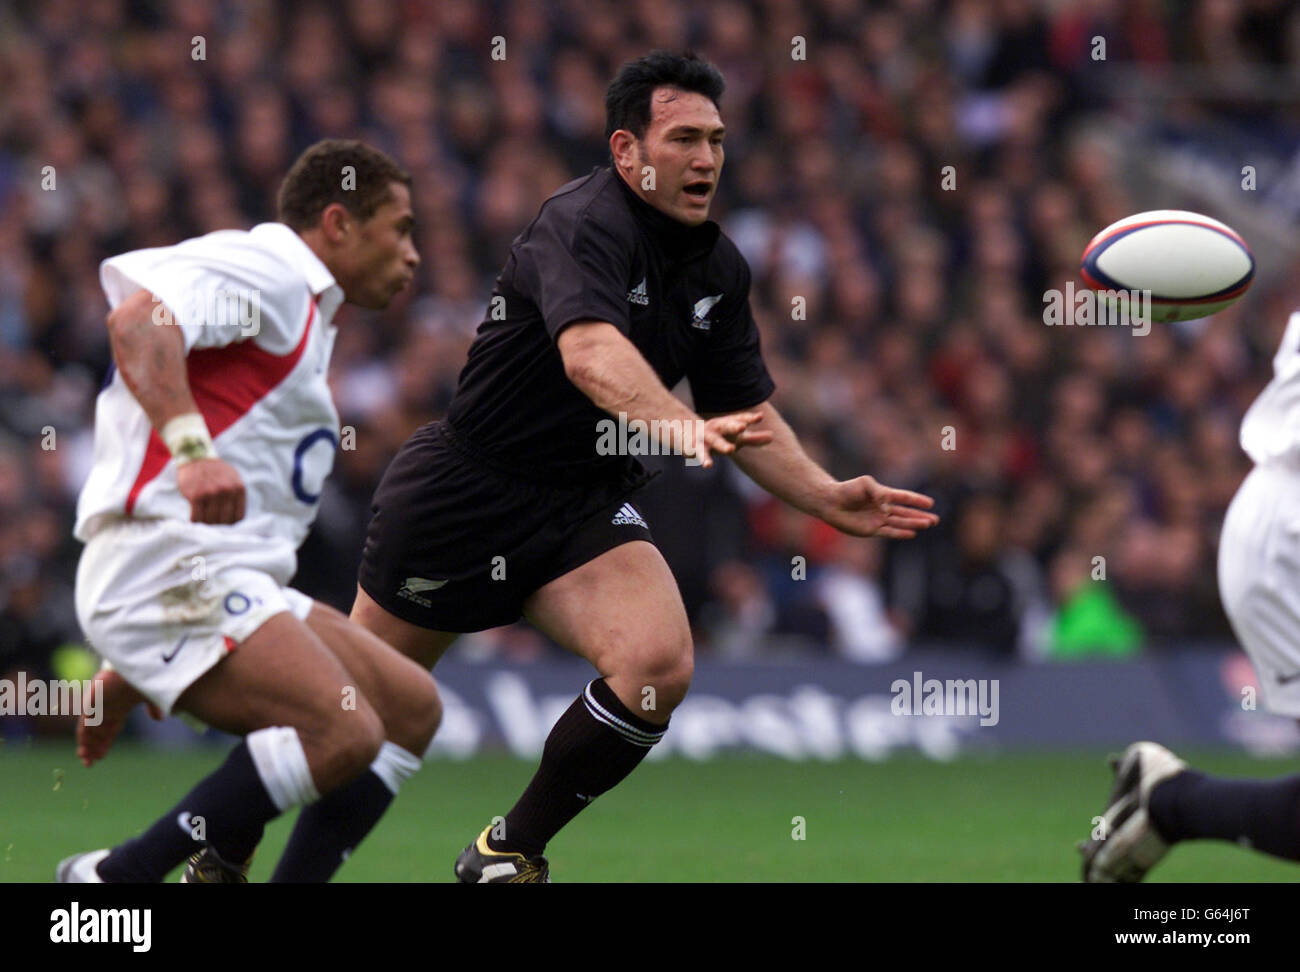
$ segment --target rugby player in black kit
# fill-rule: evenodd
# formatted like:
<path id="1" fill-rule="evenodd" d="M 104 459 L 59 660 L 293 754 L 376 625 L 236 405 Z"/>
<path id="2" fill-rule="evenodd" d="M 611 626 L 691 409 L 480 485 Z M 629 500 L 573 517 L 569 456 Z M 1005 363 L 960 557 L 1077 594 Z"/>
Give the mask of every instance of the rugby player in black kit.
<path id="1" fill-rule="evenodd" d="M 599 673 L 553 727 L 534 778 L 498 828 L 487 827 L 455 862 L 461 882 L 548 881 L 544 846 L 586 804 L 624 779 L 662 736 L 692 677 L 692 639 L 678 588 L 631 497 L 649 478 L 633 456 L 600 454 L 598 424 L 614 415 L 680 429 L 697 429 L 684 448 L 706 466 L 721 452 L 770 493 L 852 535 L 907 538 L 938 521 L 928 496 L 883 486 L 869 476 L 838 482 L 809 459 L 768 399 L 775 388 L 761 358 L 759 334 L 748 304 L 749 268 L 734 244 L 707 217 L 723 161 L 723 127 L 717 106 L 725 84 L 716 68 L 694 56 L 656 52 L 625 65 L 607 90 L 607 133 L 613 164 L 559 188 L 513 244 L 445 420 L 419 429 L 394 459 L 376 493 L 352 618 L 409 656 L 432 667 L 459 633 L 506 625 L 522 616 L 558 643 L 589 660 Z M 689 380 L 694 410 L 668 392 L 683 376 Z"/>

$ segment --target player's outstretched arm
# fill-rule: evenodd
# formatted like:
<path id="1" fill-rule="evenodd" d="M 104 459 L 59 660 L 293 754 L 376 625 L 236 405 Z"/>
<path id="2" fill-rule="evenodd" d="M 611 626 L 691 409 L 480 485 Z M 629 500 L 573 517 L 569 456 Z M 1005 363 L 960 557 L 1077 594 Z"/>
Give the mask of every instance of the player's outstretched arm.
<path id="1" fill-rule="evenodd" d="M 907 539 L 938 522 L 938 515 L 927 512 L 934 502 L 932 498 L 916 492 L 884 486 L 868 475 L 838 482 L 806 454 L 790 427 L 769 402 L 748 410 L 763 415 L 763 425 L 772 436 L 772 442 L 763 449 L 738 451 L 732 458 L 748 476 L 769 492 L 800 510 L 821 519 L 845 533 L 856 536 L 881 536 L 897 539 Z"/>
<path id="2" fill-rule="evenodd" d="M 193 522 L 234 523 L 243 518 L 245 507 L 244 485 L 235 469 L 217 458 L 208 432 L 188 385 L 183 338 L 179 328 L 158 325 L 153 317 L 160 306 L 147 291 L 141 289 L 124 300 L 107 317 L 107 327 L 114 360 L 127 386 L 177 460 L 179 490 L 191 504 Z"/>
<path id="3" fill-rule="evenodd" d="M 762 418 L 757 411 L 735 413 L 704 421 L 667 389 L 633 343 L 610 323 L 597 321 L 580 321 L 569 325 L 558 337 L 557 345 L 570 381 L 599 407 L 614 416 L 625 415 L 629 420 L 658 421 L 662 446 L 672 448 L 685 444 L 685 454 L 695 456 L 706 469 L 712 465 L 711 453 L 731 454 L 743 446 L 763 446 L 772 440 L 771 433 L 749 428 Z M 684 433 L 677 442 L 673 442 L 674 431 L 668 423 L 676 423 Z"/>

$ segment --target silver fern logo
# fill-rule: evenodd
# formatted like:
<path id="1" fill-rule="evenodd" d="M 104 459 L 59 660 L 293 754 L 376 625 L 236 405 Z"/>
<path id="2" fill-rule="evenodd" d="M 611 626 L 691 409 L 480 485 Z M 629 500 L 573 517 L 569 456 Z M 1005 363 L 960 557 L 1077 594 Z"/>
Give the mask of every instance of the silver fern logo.
<path id="1" fill-rule="evenodd" d="M 397 593 L 397 596 L 414 602 L 427 608 L 432 607 L 432 602 L 428 597 L 419 596 L 423 593 L 437 590 L 447 583 L 447 580 L 435 580 L 413 577 L 408 577 Z"/>
<path id="2" fill-rule="evenodd" d="M 711 323 L 706 319 L 712 308 L 723 298 L 723 293 L 703 298 L 695 303 L 692 322 L 693 327 L 703 330 L 711 329 Z"/>

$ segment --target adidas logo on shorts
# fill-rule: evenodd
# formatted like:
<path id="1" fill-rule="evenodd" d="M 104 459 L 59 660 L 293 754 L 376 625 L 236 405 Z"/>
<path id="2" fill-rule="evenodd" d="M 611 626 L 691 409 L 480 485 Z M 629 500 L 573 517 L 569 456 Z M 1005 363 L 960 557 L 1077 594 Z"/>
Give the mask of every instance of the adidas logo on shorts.
<path id="1" fill-rule="evenodd" d="M 614 525 L 636 525 L 648 530 L 648 525 L 638 512 L 629 504 L 624 503 L 611 522 Z"/>
<path id="2" fill-rule="evenodd" d="M 647 306 L 649 302 L 646 286 L 646 280 L 644 277 L 641 282 L 628 292 L 626 299 L 630 302 L 643 306 Z"/>

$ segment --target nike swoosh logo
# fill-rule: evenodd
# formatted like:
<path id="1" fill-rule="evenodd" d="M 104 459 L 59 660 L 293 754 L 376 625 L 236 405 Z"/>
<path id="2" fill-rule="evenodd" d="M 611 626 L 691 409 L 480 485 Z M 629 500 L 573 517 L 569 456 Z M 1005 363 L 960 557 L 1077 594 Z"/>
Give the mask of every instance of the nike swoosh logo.
<path id="1" fill-rule="evenodd" d="M 1286 676 L 1281 675 L 1280 673 L 1276 675 L 1276 680 L 1279 685 L 1285 685 L 1300 678 L 1300 672 L 1296 672 Z"/>
<path id="2" fill-rule="evenodd" d="M 161 657 L 164 664 L 170 663 L 178 653 L 184 645 L 188 638 L 188 635 L 183 637 L 170 654 L 165 654 Z"/>

